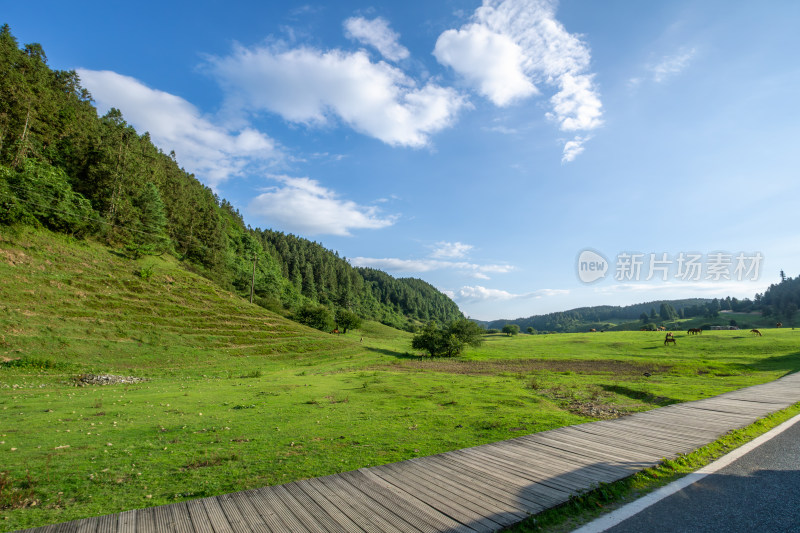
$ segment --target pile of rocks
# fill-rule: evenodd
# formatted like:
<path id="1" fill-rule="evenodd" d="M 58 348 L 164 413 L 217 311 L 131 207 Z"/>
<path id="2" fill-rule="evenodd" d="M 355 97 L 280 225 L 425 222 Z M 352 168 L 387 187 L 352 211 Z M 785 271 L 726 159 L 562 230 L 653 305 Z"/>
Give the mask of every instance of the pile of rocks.
<path id="1" fill-rule="evenodd" d="M 142 378 L 130 376 L 125 376 L 105 374 L 98 375 L 90 374 L 83 374 L 75 378 L 76 386 L 99 385 L 126 384 L 137 383 L 147 381 L 147 378 Z"/>

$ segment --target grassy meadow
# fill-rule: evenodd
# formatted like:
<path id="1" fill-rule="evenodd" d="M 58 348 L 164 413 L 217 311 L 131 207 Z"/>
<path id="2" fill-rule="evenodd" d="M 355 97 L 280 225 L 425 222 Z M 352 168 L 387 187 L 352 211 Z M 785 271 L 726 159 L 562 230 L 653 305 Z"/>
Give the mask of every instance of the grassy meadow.
<path id="1" fill-rule="evenodd" d="M 522 336 L 489 335 L 483 346 L 454 359 L 429 359 L 410 352 L 411 335 L 372 322 L 338 337 L 306 328 L 227 293 L 168 257 L 129 260 L 104 246 L 32 230 L 0 228 L 0 530 L 6 531 L 324 475 L 511 438 L 515 436 L 700 398 L 775 379 L 800 368 L 800 331 L 772 328 L 757 338 L 744 331 L 708 331 L 694 337 L 675 331 L 676 346 L 663 346 L 663 333 L 637 331 Z M 79 386 L 77 378 L 88 373 L 145 378 L 140 383 Z"/>

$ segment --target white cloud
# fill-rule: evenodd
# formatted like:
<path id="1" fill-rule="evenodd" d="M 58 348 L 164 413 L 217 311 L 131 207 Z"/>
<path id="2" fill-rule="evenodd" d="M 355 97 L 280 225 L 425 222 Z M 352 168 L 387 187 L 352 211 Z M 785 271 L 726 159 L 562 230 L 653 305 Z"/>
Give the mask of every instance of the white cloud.
<path id="1" fill-rule="evenodd" d="M 435 247 L 431 254 L 431 257 L 438 258 L 465 258 L 469 251 L 473 249 L 474 245 L 465 244 L 458 242 L 450 242 L 440 241 L 435 244 Z"/>
<path id="2" fill-rule="evenodd" d="M 562 162 L 571 162 L 580 154 L 584 151 L 584 144 L 590 137 L 586 137 L 576 136 L 574 139 L 565 143 L 563 151 Z"/>
<path id="3" fill-rule="evenodd" d="M 495 105 L 506 106 L 518 100 L 538 93 L 535 86 L 522 70 L 523 54 L 521 47 L 506 35 L 494 32 L 479 24 L 472 24 L 459 30 L 448 30 L 441 34 L 435 46 L 434 55 L 441 64 L 451 67 L 469 82 L 478 87 L 478 92 L 492 101 Z"/>
<path id="4" fill-rule="evenodd" d="M 602 106 L 593 77 L 589 70 L 591 58 L 589 49 L 579 36 L 569 33 L 555 17 L 556 2 L 551 0 L 484 0 L 483 5 L 476 10 L 470 23 L 457 30 L 447 30 L 440 35 L 434 54 L 441 63 L 450 66 L 496 105 L 502 106 L 538 93 L 535 84 L 547 84 L 557 90 L 550 100 L 553 109 L 546 116 L 556 122 L 562 131 L 589 131 L 602 126 Z M 568 161 L 577 154 L 573 143 L 569 157 L 565 148 L 564 158 Z"/>
<path id="5" fill-rule="evenodd" d="M 391 145 L 421 147 L 429 143 L 429 136 L 451 125 L 457 112 L 468 103 L 457 91 L 430 83 L 420 87 L 400 70 L 384 62 L 372 63 L 365 51 L 349 52 L 338 50 L 323 51 L 305 47 L 283 50 L 276 46 L 244 47 L 238 45 L 230 56 L 209 58 L 210 69 L 226 92 L 226 107 L 233 112 L 273 112 L 292 122 L 310 125 L 321 125 L 336 117 L 354 129 Z"/>
<path id="6" fill-rule="evenodd" d="M 255 162 L 277 158 L 281 155 L 272 139 L 258 131 L 246 127 L 236 132 L 215 124 L 203 116 L 196 107 L 180 97 L 148 87 L 136 79 L 110 71 L 77 70 L 82 83 L 91 93 L 100 112 L 104 113 L 113 106 L 120 109 L 125 120 L 131 124 L 141 133 L 148 131 L 154 144 L 166 152 L 174 150 L 181 165 L 207 184 L 213 187 L 230 178 L 241 175 L 245 168 Z"/>
<path id="7" fill-rule="evenodd" d="M 305 235 L 316 235 L 323 234 L 349 236 L 354 229 L 379 229 L 392 225 L 397 216 L 380 216 L 376 207 L 362 206 L 348 200 L 340 199 L 335 192 L 320 185 L 318 181 L 304 177 L 272 176 L 283 185 L 272 187 L 252 200 L 248 207 L 248 211 L 275 226 L 285 230 Z"/>
<path id="8" fill-rule="evenodd" d="M 514 270 L 513 265 L 487 264 L 483 265 L 474 263 L 454 261 L 446 261 L 435 259 L 417 259 L 381 258 L 354 257 L 349 260 L 355 266 L 369 267 L 394 272 L 427 272 L 437 270 L 458 270 L 486 280 L 488 274 L 508 273 Z"/>
<path id="9" fill-rule="evenodd" d="M 544 289 L 522 294 L 514 294 L 507 291 L 496 289 L 491 289 L 477 285 L 475 286 L 465 286 L 453 293 L 452 299 L 457 302 L 503 301 L 507 300 L 528 299 L 540 299 L 545 297 L 568 294 L 570 290 Z"/>
<path id="10" fill-rule="evenodd" d="M 344 25 L 347 37 L 373 47 L 387 59 L 391 61 L 397 61 L 408 58 L 410 54 L 408 49 L 398 43 L 399 35 L 390 28 L 388 22 L 384 19 L 380 17 L 370 20 L 360 17 L 353 17 L 345 20 Z"/>
<path id="11" fill-rule="evenodd" d="M 649 67 L 648 70 L 652 73 L 653 79 L 656 83 L 660 83 L 681 72 L 688 66 L 691 60 L 696 54 L 695 48 L 687 51 L 683 51 L 676 55 L 664 57 L 660 62 Z"/>

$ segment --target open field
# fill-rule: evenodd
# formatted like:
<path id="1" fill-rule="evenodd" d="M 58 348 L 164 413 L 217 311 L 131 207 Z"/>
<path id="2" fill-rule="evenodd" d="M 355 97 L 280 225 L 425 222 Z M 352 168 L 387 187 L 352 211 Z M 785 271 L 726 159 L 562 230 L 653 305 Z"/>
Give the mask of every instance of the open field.
<path id="1" fill-rule="evenodd" d="M 763 338 L 741 331 L 715 331 L 692 337 L 676 331 L 677 346 L 663 347 L 663 332 L 616 332 L 506 337 L 492 334 L 483 346 L 457 359 L 427 359 L 410 354 L 410 335 L 372 322 L 341 337 L 325 334 L 295 324 L 227 293 L 168 258 L 125 259 L 102 247 L 44 233 L 1 229 L 0 234 L 0 370 L 0 529 L 4 531 L 323 475 L 471 446 L 562 426 L 695 399 L 770 380 L 800 369 L 800 330 L 766 330 Z M 141 383 L 76 386 L 76 378 L 84 374 L 110 374 L 146 378 Z"/>

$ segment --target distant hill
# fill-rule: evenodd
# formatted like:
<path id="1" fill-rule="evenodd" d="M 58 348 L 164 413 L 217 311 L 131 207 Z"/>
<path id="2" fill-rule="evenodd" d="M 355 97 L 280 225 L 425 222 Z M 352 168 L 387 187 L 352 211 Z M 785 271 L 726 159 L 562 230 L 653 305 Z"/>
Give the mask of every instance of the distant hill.
<path id="1" fill-rule="evenodd" d="M 583 307 L 565 311 L 514 319 L 503 319 L 479 323 L 488 329 L 501 329 L 505 325 L 511 323 L 517 324 L 523 332 L 530 326 L 539 331 L 567 332 L 584 331 L 587 327 L 610 328 L 621 323 L 640 320 L 643 313 L 653 317 L 653 320 L 661 320 L 662 306 L 675 312 L 675 316 L 671 316 L 667 319 L 694 317 L 734 307 L 741 311 L 752 306 L 752 302 L 747 300 L 740 304 L 739 300 L 729 298 L 724 300 L 695 298 L 676 300 L 659 300 L 623 306 L 605 306 Z"/>

